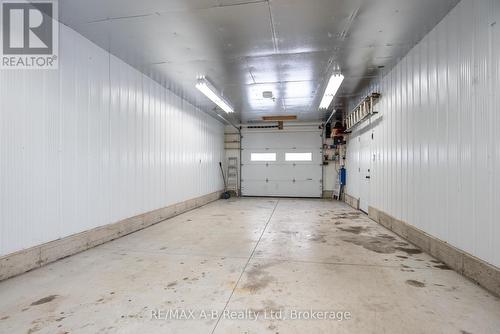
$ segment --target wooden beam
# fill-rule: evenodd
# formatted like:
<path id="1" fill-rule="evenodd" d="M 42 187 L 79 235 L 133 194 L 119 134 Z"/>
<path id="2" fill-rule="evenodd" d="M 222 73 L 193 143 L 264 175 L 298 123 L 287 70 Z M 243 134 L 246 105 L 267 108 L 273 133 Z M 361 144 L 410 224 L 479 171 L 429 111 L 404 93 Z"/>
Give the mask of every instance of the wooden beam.
<path id="1" fill-rule="evenodd" d="M 297 116 L 293 115 L 294 116 L 266 116 L 262 117 L 263 121 L 270 122 L 274 122 L 278 121 L 279 122 L 288 121 L 292 121 L 297 120 Z"/>

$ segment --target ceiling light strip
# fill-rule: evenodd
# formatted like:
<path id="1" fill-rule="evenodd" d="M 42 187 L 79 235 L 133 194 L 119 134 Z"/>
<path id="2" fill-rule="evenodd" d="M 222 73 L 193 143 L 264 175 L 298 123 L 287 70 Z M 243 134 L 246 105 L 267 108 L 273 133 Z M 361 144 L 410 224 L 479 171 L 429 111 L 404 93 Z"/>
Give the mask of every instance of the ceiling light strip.
<path id="1" fill-rule="evenodd" d="M 322 100 L 320 105 L 320 109 L 328 109 L 339 89 L 345 77 L 341 74 L 334 74 L 330 79 L 326 89 Z"/>
<path id="2" fill-rule="evenodd" d="M 234 113 L 234 110 L 227 101 L 225 101 L 223 97 L 219 95 L 219 94 L 215 88 L 206 78 L 203 77 L 197 80 L 196 88 L 201 92 L 214 103 L 227 113 Z"/>

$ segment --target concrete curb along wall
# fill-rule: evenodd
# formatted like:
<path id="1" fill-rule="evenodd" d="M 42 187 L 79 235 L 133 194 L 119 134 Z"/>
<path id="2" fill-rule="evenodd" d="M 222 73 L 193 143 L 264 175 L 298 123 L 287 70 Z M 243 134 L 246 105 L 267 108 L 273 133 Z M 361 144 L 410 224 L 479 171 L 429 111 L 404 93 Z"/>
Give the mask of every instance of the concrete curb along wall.
<path id="1" fill-rule="evenodd" d="M 345 202 L 350 206 L 357 210 L 359 210 L 359 199 L 352 196 L 346 193 L 345 196 Z"/>
<path id="2" fill-rule="evenodd" d="M 27 249 L 15 253 L 0 257 L 0 281 L 13 277 L 45 265 L 116 239 L 151 226 L 173 217 L 215 201 L 219 199 L 222 192 L 218 191 L 206 195 L 133 217 L 114 223 L 76 234 Z"/>
<path id="3" fill-rule="evenodd" d="M 449 244 L 422 231 L 375 208 L 369 206 L 369 218 L 387 228 L 397 234 L 444 263 L 454 270 L 496 295 L 500 297 L 500 269 Z"/>

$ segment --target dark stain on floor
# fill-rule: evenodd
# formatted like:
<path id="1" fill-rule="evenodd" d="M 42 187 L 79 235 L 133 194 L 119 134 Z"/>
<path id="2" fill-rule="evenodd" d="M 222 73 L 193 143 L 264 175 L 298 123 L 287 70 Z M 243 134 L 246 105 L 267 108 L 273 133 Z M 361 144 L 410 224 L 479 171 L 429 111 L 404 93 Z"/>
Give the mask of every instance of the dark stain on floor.
<path id="1" fill-rule="evenodd" d="M 421 250 L 414 248 L 399 247 L 395 247 L 395 249 L 406 253 L 409 255 L 421 254 L 422 252 Z"/>
<path id="2" fill-rule="evenodd" d="M 335 219 L 356 219 L 360 217 L 360 213 L 358 212 L 350 212 L 352 213 L 348 213 L 334 214 L 333 217 Z"/>
<path id="3" fill-rule="evenodd" d="M 51 302 L 59 296 L 56 295 L 52 295 L 45 297 L 38 300 L 32 303 L 31 306 L 34 306 L 43 304 Z"/>
<path id="4" fill-rule="evenodd" d="M 396 239 L 395 237 L 387 234 L 378 234 L 377 236 L 384 239 L 391 241 L 395 241 Z"/>
<path id="5" fill-rule="evenodd" d="M 253 293 L 266 288 L 269 284 L 275 280 L 265 269 L 270 267 L 274 264 L 267 264 L 263 265 L 256 265 L 251 268 L 247 273 L 246 271 L 247 280 L 246 284 L 243 285 L 243 289 Z"/>
<path id="6" fill-rule="evenodd" d="M 423 253 L 420 249 L 412 247 L 406 242 L 400 240 L 392 235 L 384 233 L 380 233 L 375 236 L 364 235 L 362 234 L 371 228 L 364 226 L 346 226 L 344 227 L 336 227 L 341 231 L 353 234 L 355 235 L 352 237 L 345 237 L 341 239 L 342 241 L 352 243 L 374 252 L 382 254 L 391 254 L 397 251 L 401 251 L 407 254 L 408 256 L 397 255 L 398 258 L 406 259 L 410 256 Z M 341 219 L 354 219 L 360 217 L 360 213 L 356 212 L 344 213 L 334 215 L 334 218 Z M 335 225 L 343 225 L 339 222 L 335 222 Z"/>
<path id="7" fill-rule="evenodd" d="M 435 265 L 434 268 L 442 269 L 443 270 L 452 270 L 452 268 L 451 268 L 445 264 L 440 264 L 442 265 Z"/>
<path id="8" fill-rule="evenodd" d="M 308 239 L 311 241 L 321 243 L 327 243 L 326 236 L 325 234 L 314 234 Z"/>
<path id="9" fill-rule="evenodd" d="M 405 269 L 401 269 L 401 271 L 406 272 L 414 272 L 414 271 L 411 267 L 406 265 L 402 265 L 402 267 Z"/>
<path id="10" fill-rule="evenodd" d="M 1 318 L 0 317 L 0 321 L 6 320 L 9 319 L 9 316 L 5 316 Z"/>
<path id="11" fill-rule="evenodd" d="M 374 252 L 382 254 L 391 254 L 397 251 L 403 251 L 409 256 L 422 253 L 422 251 L 416 248 L 400 247 L 398 242 L 396 238 L 390 235 L 386 234 L 379 234 L 375 236 L 364 235 L 360 233 L 367 227 L 355 226 L 350 226 L 347 228 L 339 228 L 340 230 L 354 234 L 354 236 L 350 237 L 343 237 L 341 240 L 357 245 Z M 401 258 L 407 258 L 406 256 Z"/>
<path id="12" fill-rule="evenodd" d="M 347 227 L 344 228 L 340 227 L 339 226 L 339 230 L 340 230 L 344 232 L 356 234 L 361 234 L 359 233 L 364 232 L 368 229 L 366 227 L 360 226 L 351 226 Z"/>
<path id="13" fill-rule="evenodd" d="M 295 235 L 299 233 L 300 232 L 293 231 L 283 230 L 280 232 L 286 234 L 291 235 Z"/>
<path id="14" fill-rule="evenodd" d="M 425 283 L 419 281 L 413 280 L 407 280 L 406 283 L 407 284 L 414 287 L 422 288 L 426 286 Z"/>
<path id="15" fill-rule="evenodd" d="M 366 249 L 377 253 L 384 254 L 390 254 L 395 252 L 395 249 L 393 245 L 385 239 L 379 237 L 367 236 L 360 235 L 360 236 L 342 238 L 342 241 L 352 243 L 358 246 L 361 246 Z"/>

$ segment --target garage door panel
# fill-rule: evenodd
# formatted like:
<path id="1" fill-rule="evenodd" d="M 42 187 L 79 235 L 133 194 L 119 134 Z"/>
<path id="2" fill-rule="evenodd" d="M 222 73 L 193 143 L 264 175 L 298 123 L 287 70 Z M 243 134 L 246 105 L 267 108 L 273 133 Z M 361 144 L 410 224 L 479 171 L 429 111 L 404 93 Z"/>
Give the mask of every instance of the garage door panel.
<path id="1" fill-rule="evenodd" d="M 249 131 L 243 132 L 242 147 L 242 195 L 247 196 L 272 196 L 295 197 L 322 197 L 322 145 L 321 132 L 316 128 L 311 128 L 307 131 L 283 131 L 255 132 Z"/>
<path id="2" fill-rule="evenodd" d="M 321 186 L 320 181 L 300 181 L 295 183 L 279 181 L 272 182 L 258 181 L 253 181 L 251 182 L 242 182 L 242 190 L 245 196 L 264 196 L 263 194 L 267 194 L 265 196 L 286 197 L 318 197 L 318 191 L 321 191 Z"/>
<path id="3" fill-rule="evenodd" d="M 250 168 L 245 169 L 245 174 L 242 179 L 247 181 L 254 180 L 266 180 L 266 178 L 269 180 L 294 180 L 292 179 L 301 180 L 314 179 L 314 175 L 321 175 L 321 166 L 317 166 L 315 171 L 310 177 L 311 166 L 307 165 L 293 166 L 283 165 L 273 165 L 265 166 L 259 165 L 255 165 Z M 320 177 L 315 180 L 319 181 Z M 284 166 L 287 168 L 282 168 Z"/>

